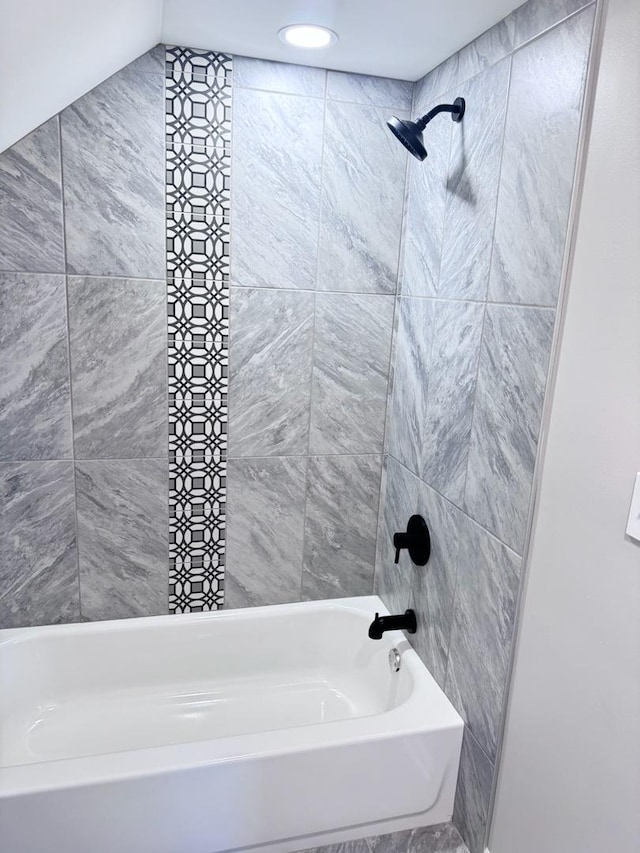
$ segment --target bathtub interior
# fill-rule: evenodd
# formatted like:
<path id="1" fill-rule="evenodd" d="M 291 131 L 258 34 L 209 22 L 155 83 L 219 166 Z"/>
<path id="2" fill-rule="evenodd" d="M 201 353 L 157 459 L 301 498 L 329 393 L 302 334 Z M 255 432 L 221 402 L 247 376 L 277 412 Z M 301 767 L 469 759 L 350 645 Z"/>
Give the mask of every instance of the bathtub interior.
<path id="1" fill-rule="evenodd" d="M 368 639 L 367 628 L 374 611 L 328 603 L 324 605 L 289 605 L 284 619 L 278 607 L 215 614 L 100 623 L 11 632 L 0 644 L 0 685 L 4 699 L 0 705 L 0 767 L 4 767 L 211 740 L 224 737 L 320 724 L 384 714 L 406 702 L 412 691 L 413 679 L 410 666 L 392 674 L 387 655 L 400 635 L 386 635 L 381 642 Z"/>

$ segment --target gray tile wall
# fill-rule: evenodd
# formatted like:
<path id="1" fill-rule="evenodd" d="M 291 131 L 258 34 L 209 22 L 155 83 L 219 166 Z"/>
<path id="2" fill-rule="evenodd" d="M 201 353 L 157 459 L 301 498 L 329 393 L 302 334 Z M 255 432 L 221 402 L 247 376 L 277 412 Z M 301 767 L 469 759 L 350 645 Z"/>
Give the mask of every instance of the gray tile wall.
<path id="1" fill-rule="evenodd" d="M 164 139 L 163 64 L 154 50 L 103 83 L 0 155 L 0 360 L 4 366 L 0 387 L 0 627 L 161 613 L 167 610 L 168 574 L 167 507 L 167 326 L 164 272 Z"/>
<path id="2" fill-rule="evenodd" d="M 308 849 L 300 853 L 468 853 L 468 849 L 462 841 L 458 832 L 452 824 L 440 824 L 434 826 L 400 832 L 379 836 L 372 836 L 354 841 L 339 843 Z"/>
<path id="3" fill-rule="evenodd" d="M 226 602 L 229 607 L 368 593 L 375 586 L 394 611 L 412 604 L 420 614 L 414 645 L 467 722 L 454 818 L 472 852 L 481 851 L 498 742 L 540 421 L 557 303 L 594 9 L 582 0 L 531 0 L 417 84 L 234 58 L 233 159 Z M 153 614 L 167 611 L 167 462 L 163 50 L 142 57 L 0 155 L 0 345 L 6 369 L 0 382 L 1 626 Z M 429 160 L 411 163 L 383 125 L 389 113 L 419 113 L 459 94 L 468 100 L 463 124 L 437 120 L 426 133 Z M 455 829 L 447 825 L 324 848 L 329 851 L 428 853 L 464 850 Z M 433 551 L 427 572 L 392 563 L 391 536 L 416 511 L 432 523 Z M 396 378 L 389 394 L 390 363 Z"/>
<path id="4" fill-rule="evenodd" d="M 413 605 L 418 615 L 418 633 L 409 639 L 467 723 L 453 820 L 473 853 L 482 853 L 509 665 L 541 417 L 547 380 L 571 199 L 595 6 L 579 0 L 532 0 L 429 74 L 415 86 L 413 113 L 418 115 L 438 102 L 464 96 L 468 106 L 462 123 L 435 121 L 425 133 L 428 160 L 410 162 L 408 206 L 394 348 L 393 385 L 378 531 L 376 588 L 394 612 Z M 391 538 L 418 511 L 430 523 L 433 551 L 426 569 L 412 567 L 407 554 L 394 566 Z"/>
<path id="5" fill-rule="evenodd" d="M 4 512 L 0 532 L 5 539 L 0 624 L 28 624 L 80 618 L 103 619 L 166 612 L 168 534 L 167 481 L 167 339 L 193 349 L 196 335 L 230 326 L 227 605 L 234 606 L 373 592 L 375 542 L 406 175 L 406 155 L 383 126 L 388 113 L 408 114 L 413 84 L 236 57 L 234 64 L 233 151 L 223 121 L 187 123 L 177 144 L 174 122 L 165 127 L 164 76 L 171 73 L 212 110 L 220 88 L 213 54 L 177 49 L 178 70 L 167 65 L 161 45 L 110 78 L 0 156 L 0 346 L 9 368 L 0 381 L 0 464 L 6 464 L 6 486 L 23 516 L 24 541 L 14 535 L 12 511 Z M 167 327 L 165 271 L 172 268 L 176 239 L 170 227 L 165 245 L 165 159 L 171 175 L 192 169 L 224 184 L 192 186 L 187 211 L 194 221 L 227 218 L 220 206 L 233 164 L 233 239 L 230 320 L 225 292 L 193 274 L 169 283 L 170 319 Z M 61 512 L 63 561 L 39 523 L 45 494 Z"/>
<path id="6" fill-rule="evenodd" d="M 407 156 L 384 125 L 390 113 L 408 114 L 413 88 L 410 83 L 280 64 L 236 56 L 234 62 L 229 385 L 229 427 L 227 485 L 227 549 L 225 573 L 225 607 L 232 607 L 366 594 L 373 592 L 376 532 L 388 391 L 391 345 L 403 218 Z"/>

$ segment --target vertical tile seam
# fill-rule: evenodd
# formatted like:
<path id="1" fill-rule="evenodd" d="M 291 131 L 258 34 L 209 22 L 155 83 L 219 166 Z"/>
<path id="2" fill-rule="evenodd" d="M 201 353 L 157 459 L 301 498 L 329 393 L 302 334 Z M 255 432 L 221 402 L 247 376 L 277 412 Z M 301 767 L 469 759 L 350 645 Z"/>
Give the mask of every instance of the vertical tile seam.
<path id="1" fill-rule="evenodd" d="M 435 294 L 439 295 L 442 266 L 442 256 L 444 245 L 446 215 L 449 204 L 447 195 L 445 195 L 445 202 L 442 213 L 442 219 L 440 226 L 439 253 L 437 263 L 437 277 L 435 283 Z M 425 403 L 424 416 L 425 423 L 428 422 L 429 404 L 429 392 L 431 384 L 429 370 L 432 364 L 435 341 L 433 315 L 430 319 L 431 325 L 431 339 L 429 343 L 427 359 L 428 359 L 426 376 L 427 380 L 427 386 L 424 398 Z M 447 191 L 450 173 L 453 142 L 453 121 L 450 127 L 447 157 L 447 165 L 445 175 L 445 192 Z M 424 444 L 417 451 L 418 460 L 416 476 L 425 482 L 423 477 L 424 469 Z"/>
<path id="2" fill-rule="evenodd" d="M 424 422 L 428 422 L 430 377 L 428 370 L 431 366 L 434 345 L 433 322 L 433 317 L 431 317 L 431 339 L 428 346 L 427 363 L 427 388 L 424 397 L 425 406 L 424 415 Z M 437 297 L 439 290 L 442 262 L 442 253 L 444 245 L 444 231 L 448 202 L 445 195 L 445 204 L 443 208 L 440 235 L 440 242 L 437 266 L 438 270 L 434 290 Z M 417 449 L 417 465 L 418 471 L 414 472 L 418 479 L 430 485 L 423 476 L 424 468 L 424 445 Z M 453 127 L 450 128 L 447 158 L 447 166 L 445 176 L 445 189 L 447 188 L 451 163 L 453 132 Z M 401 298 L 410 299 L 412 294 L 403 294 Z M 407 202 L 407 211 L 410 206 Z M 410 188 L 409 186 L 409 200 L 410 198 Z"/>
<path id="3" fill-rule="evenodd" d="M 229 191 L 225 212 L 229 225 L 228 246 L 228 273 L 225 287 L 224 278 L 222 288 L 228 307 L 226 347 L 224 351 L 227 364 L 227 386 L 223 417 L 226 417 L 226 438 L 224 460 L 220 465 L 220 470 L 224 478 L 224 525 L 223 529 L 224 545 L 222 560 L 222 568 L 218 565 L 220 577 L 218 583 L 220 603 L 217 609 L 223 609 L 226 596 L 228 512 L 228 472 L 229 435 L 231 388 L 230 376 L 231 356 L 231 295 L 233 244 L 233 194 L 234 150 L 234 120 L 235 80 L 234 67 L 235 59 L 234 54 L 228 52 L 228 57 L 230 64 L 230 76 L 224 80 L 228 88 L 230 101 L 229 132 Z"/>
<path id="4" fill-rule="evenodd" d="M 302 526 L 302 545 L 300 565 L 300 577 L 299 600 L 302 600 L 304 580 L 304 568 L 306 548 L 307 528 L 307 517 L 309 486 L 311 446 L 311 426 L 313 409 L 316 341 L 316 326 L 318 302 L 318 282 L 320 263 L 320 245 L 322 225 L 323 208 L 326 133 L 326 124 L 328 97 L 328 71 L 324 68 L 324 83 L 322 133 L 322 142 L 318 207 L 318 221 L 316 247 L 316 256 L 313 298 L 313 316 L 311 338 L 311 360 L 309 382 L 309 407 L 307 423 L 307 436 L 305 460 L 304 504 Z"/>
<path id="5" fill-rule="evenodd" d="M 468 447 L 467 445 L 465 473 L 461 502 L 463 507 L 462 511 L 471 518 L 471 514 L 466 511 L 466 498 L 471 452 L 471 442 L 476 416 L 476 406 L 478 394 L 478 385 L 483 346 L 485 337 L 485 329 L 487 310 L 489 304 L 489 291 L 494 258 L 495 240 L 497 225 L 497 217 L 502 184 L 502 175 L 509 105 L 511 90 L 513 63 L 513 50 L 503 59 L 509 58 L 509 70 L 505 95 L 505 108 L 501 139 L 500 159 L 498 173 L 498 183 L 494 207 L 494 214 L 491 238 L 491 247 L 487 277 L 485 295 L 483 302 L 483 316 L 474 387 L 474 396 Z"/>
<path id="6" fill-rule="evenodd" d="M 465 731 L 472 739 L 476 748 L 477 748 L 489 765 L 491 769 L 491 773 L 492 777 L 495 776 L 496 762 L 489 757 L 469 725 L 465 721 Z M 491 798 L 490 797 L 486 804 L 485 825 L 485 831 L 489 821 L 491 802 Z M 483 844 L 483 850 L 486 846 L 486 838 Z M 460 832 L 455 824 L 454 823 L 455 828 Z"/>
<path id="7" fill-rule="evenodd" d="M 171 487 L 173 468 L 170 449 L 171 439 L 170 395 L 170 371 L 171 367 L 168 305 L 169 297 L 169 273 L 167 260 L 168 248 L 169 223 L 173 215 L 173 210 L 169 211 L 168 200 L 168 155 L 170 146 L 167 140 L 168 90 L 168 83 L 169 75 L 167 67 L 169 45 L 164 45 L 163 101 L 163 161 L 164 203 L 164 237 L 163 241 L 165 286 L 165 295 L 167 306 L 167 313 L 166 338 L 167 342 L 166 359 L 167 394 L 167 457 L 168 461 L 167 472 L 167 563 L 168 567 L 167 588 L 167 613 L 172 615 L 172 576 L 173 572 L 171 540 L 172 534 L 172 508 Z"/>
<path id="8" fill-rule="evenodd" d="M 166 438 L 167 456 L 167 480 L 166 484 L 167 504 L 167 516 L 166 520 L 167 538 L 167 585 L 166 590 L 167 614 L 171 614 L 171 577 L 172 573 L 171 558 L 171 476 L 172 466 L 170 452 L 170 359 L 169 354 L 171 345 L 169 331 L 169 279 L 167 265 L 167 249 L 169 210 L 168 203 L 168 184 L 167 173 L 169 145 L 167 141 L 167 75 L 166 66 L 167 46 L 163 44 L 163 66 L 162 133 L 163 155 L 164 214 L 163 221 L 164 225 L 163 242 L 165 292 L 166 348 L 166 394 L 167 434 Z"/>
<path id="9" fill-rule="evenodd" d="M 589 7 L 598 3 L 598 0 L 587 0 L 584 5 L 544 28 L 521 43 L 517 43 L 518 34 L 517 21 L 516 22 L 516 30 L 514 36 L 514 47 L 512 52 L 515 53 L 544 36 L 559 26 L 565 23 L 570 19 L 582 13 Z M 521 6 L 514 10 L 514 13 L 523 7 Z"/>
<path id="10" fill-rule="evenodd" d="M 576 246 L 580 210 L 584 185 L 590 134 L 595 106 L 599 68 L 602 53 L 608 0 L 594 0 L 558 23 L 562 23 L 594 5 L 595 9 L 580 107 L 581 113 L 573 178 L 569 215 L 566 230 L 560 286 L 555 313 L 554 331 L 549 360 L 528 511 L 527 526 L 521 560 L 520 573 L 500 719 L 498 724 L 496 753 L 483 842 L 485 847 L 489 841 L 498 784 L 499 771 L 503 749 L 506 726 L 511 700 L 513 676 L 520 638 L 520 623 L 526 599 L 534 533 L 539 507 L 539 500 L 553 401 L 559 366 L 559 356 L 567 310 L 572 269 Z"/>
<path id="11" fill-rule="evenodd" d="M 376 517 L 376 525 L 375 548 L 371 592 L 375 591 L 378 552 L 380 545 L 381 512 L 383 508 L 382 490 L 386 442 L 393 411 L 392 407 L 394 383 L 392 377 L 395 370 L 395 362 L 397 339 L 396 319 L 399 315 L 398 309 L 406 243 L 406 228 L 410 196 L 409 175 L 409 154 L 405 152 L 405 163 L 403 183 L 403 200 L 402 215 L 398 249 L 397 263 L 391 320 L 391 334 L 389 355 L 387 371 L 387 385 L 380 456 L 380 473 L 378 487 L 378 495 Z M 412 84 L 411 102 L 409 106 L 410 118 L 413 113 L 413 106 L 416 84 Z"/>
<path id="12" fill-rule="evenodd" d="M 75 435 L 71 351 L 71 331 L 68 283 L 67 238 L 65 203 L 63 149 L 62 118 L 63 110 L 57 114 L 57 125 L 59 141 L 59 164 L 60 172 L 62 233 L 64 276 L 65 314 L 69 393 L 69 407 L 72 475 L 73 481 L 73 506 L 76 549 L 76 564 L 78 595 L 78 610 L 79 618 L 82 619 L 82 596 L 80 566 L 80 547 L 77 488 L 77 480 L 75 446 Z"/>
<path id="13" fill-rule="evenodd" d="M 384 511 L 386 504 L 386 488 L 388 479 L 388 459 L 392 458 L 387 444 L 392 430 L 396 360 L 397 356 L 399 311 L 406 246 L 406 235 L 411 194 L 409 179 L 410 158 L 407 152 L 405 166 L 402 223 L 394 299 L 389 367 L 381 459 L 381 465 L 376 532 L 376 542 L 372 591 L 375 595 L 377 584 L 378 555 L 382 560 L 382 542 L 384 523 Z M 413 81 L 410 108 L 410 119 L 415 113 L 416 93 L 419 81 Z M 383 498 L 383 481 L 385 489 L 385 494 Z"/>

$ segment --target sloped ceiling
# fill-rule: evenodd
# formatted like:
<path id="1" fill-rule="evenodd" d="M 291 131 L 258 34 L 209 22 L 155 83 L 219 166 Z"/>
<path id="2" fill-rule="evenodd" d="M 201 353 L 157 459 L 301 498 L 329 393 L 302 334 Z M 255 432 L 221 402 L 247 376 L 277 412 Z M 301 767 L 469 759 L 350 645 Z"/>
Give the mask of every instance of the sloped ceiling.
<path id="1" fill-rule="evenodd" d="M 501 19 L 519 4 L 520 0 L 52 0 L 0 0 L 0 152 L 160 41 L 350 71 L 415 80 Z M 339 33 L 338 43 L 323 51 L 302 51 L 282 44 L 277 38 L 277 29 L 293 22 L 322 23 Z"/>
<path id="2" fill-rule="evenodd" d="M 5 149 L 161 40 L 162 0 L 0 0 L 0 151 Z"/>

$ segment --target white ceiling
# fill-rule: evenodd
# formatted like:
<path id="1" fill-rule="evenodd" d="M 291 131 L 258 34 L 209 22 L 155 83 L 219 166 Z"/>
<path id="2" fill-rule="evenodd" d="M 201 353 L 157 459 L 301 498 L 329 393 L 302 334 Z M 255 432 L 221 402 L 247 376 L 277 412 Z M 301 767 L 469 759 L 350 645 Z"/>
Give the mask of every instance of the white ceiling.
<path id="1" fill-rule="evenodd" d="M 415 80 L 505 16 L 522 0 L 54 0 L 0 0 L 0 152 L 160 41 L 289 62 Z M 279 27 L 296 22 L 325 24 L 339 33 L 338 43 L 322 51 L 305 51 L 285 45 L 276 38 Z"/>
<path id="2" fill-rule="evenodd" d="M 168 43 L 211 49 L 256 57 L 410 80 L 416 80 L 511 12 L 523 0 L 164 0 L 163 40 Z M 325 49 L 313 51 L 292 48 L 277 39 L 278 29 L 290 23 L 318 23 L 329 27 L 339 34 L 338 44 Z"/>

